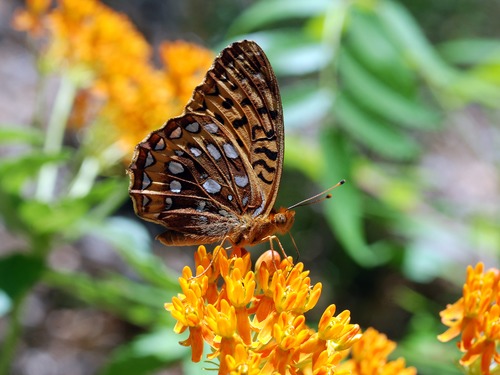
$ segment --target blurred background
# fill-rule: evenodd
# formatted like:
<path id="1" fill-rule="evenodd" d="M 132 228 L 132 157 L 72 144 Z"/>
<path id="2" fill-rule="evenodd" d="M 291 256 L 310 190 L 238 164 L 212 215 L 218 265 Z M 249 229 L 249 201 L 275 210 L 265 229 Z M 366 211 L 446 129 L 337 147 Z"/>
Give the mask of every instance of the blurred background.
<path id="1" fill-rule="evenodd" d="M 467 266 L 483 261 L 487 267 L 497 267 L 500 248 L 500 43 L 500 1 L 443 0 L 399 1 L 380 0 L 164 1 L 160 0 L 110 1 L 30 1 L 3 0 L 0 4 L 0 341 L 0 374 L 194 374 L 189 351 L 177 344 L 180 338 L 172 332 L 174 321 L 162 306 L 180 291 L 176 282 L 184 265 L 192 265 L 194 248 L 165 248 L 153 239 L 162 229 L 136 218 L 127 192 L 129 178 L 124 174 L 134 145 L 169 118 L 180 114 L 195 85 L 200 82 L 216 53 L 233 41 L 252 38 L 264 49 L 278 77 L 284 106 L 286 151 L 278 205 L 289 206 L 345 178 L 348 183 L 333 192 L 332 200 L 298 209 L 292 233 L 306 269 L 310 269 L 312 281 L 323 283 L 323 295 L 308 318 L 315 322 L 330 303 L 351 311 L 352 321 L 366 328 L 372 326 L 399 343 L 396 356 L 402 356 L 422 374 L 456 374 L 459 355 L 453 343 L 439 343 L 435 337 L 446 329 L 439 321 L 439 311 L 459 298 Z M 296 252 L 287 235 L 281 241 L 291 256 Z M 251 250 L 255 258 L 263 251 L 262 247 Z"/>

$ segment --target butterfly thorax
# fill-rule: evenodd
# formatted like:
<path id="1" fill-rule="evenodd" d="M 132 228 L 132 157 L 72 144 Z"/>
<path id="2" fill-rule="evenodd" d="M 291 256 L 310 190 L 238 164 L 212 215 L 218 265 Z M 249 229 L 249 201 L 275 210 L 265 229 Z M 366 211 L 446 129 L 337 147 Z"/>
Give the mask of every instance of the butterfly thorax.
<path id="1" fill-rule="evenodd" d="M 233 244 L 239 246 L 244 246 L 257 244 L 268 240 L 271 235 L 287 233 L 291 228 L 294 221 L 295 211 L 289 210 L 285 208 L 281 208 L 277 211 L 273 211 L 267 216 L 262 216 L 254 217 L 251 215 L 244 215 L 240 217 L 240 225 L 234 227 L 232 231 L 227 236 L 228 240 Z"/>

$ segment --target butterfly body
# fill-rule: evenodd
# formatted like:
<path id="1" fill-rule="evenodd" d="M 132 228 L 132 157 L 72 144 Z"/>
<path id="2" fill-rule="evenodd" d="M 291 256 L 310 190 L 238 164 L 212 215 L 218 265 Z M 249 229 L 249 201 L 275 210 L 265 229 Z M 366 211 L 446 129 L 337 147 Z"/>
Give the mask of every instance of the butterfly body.
<path id="1" fill-rule="evenodd" d="M 242 41 L 233 44 L 223 50 L 207 73 L 203 82 L 196 88 L 182 115 L 171 119 L 161 128 L 151 133 L 137 146 L 128 172 L 131 177 L 129 191 L 137 214 L 144 219 L 160 224 L 167 228 L 166 232 L 157 237 L 165 245 L 195 245 L 212 243 L 227 240 L 234 245 L 243 246 L 260 243 L 277 233 L 286 233 L 293 223 L 294 212 L 283 208 L 277 210 L 273 209 L 281 177 L 284 147 L 284 133 L 281 100 L 275 75 L 262 49 L 253 41 Z"/>
<path id="2" fill-rule="evenodd" d="M 294 220 L 295 211 L 288 210 L 281 208 L 278 213 L 273 213 L 266 217 L 259 217 L 255 218 L 250 215 L 245 215 L 239 218 L 239 221 L 233 224 L 224 235 L 209 233 L 183 233 L 175 231 L 168 231 L 157 236 L 157 239 L 167 246 L 180 246 L 188 244 L 194 245 L 216 243 L 221 243 L 225 240 L 229 241 L 232 245 L 242 247 L 255 245 L 268 240 L 277 233 L 280 234 L 287 233 L 293 224 Z"/>

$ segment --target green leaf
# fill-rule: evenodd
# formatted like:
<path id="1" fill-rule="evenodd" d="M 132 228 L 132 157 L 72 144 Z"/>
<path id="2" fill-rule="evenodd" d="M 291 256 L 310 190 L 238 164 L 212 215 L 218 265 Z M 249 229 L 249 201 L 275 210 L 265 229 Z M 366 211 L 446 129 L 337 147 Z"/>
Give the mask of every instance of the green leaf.
<path id="1" fill-rule="evenodd" d="M 123 205 L 128 198 L 128 183 L 125 178 L 107 178 L 93 184 L 92 189 L 87 196 L 81 198 L 88 201 L 92 208 L 86 218 L 95 222 L 100 222 L 107 218 Z"/>
<path id="2" fill-rule="evenodd" d="M 30 257 L 20 254 L 14 254 L 0 259 L 0 287 L 10 298 L 14 300 L 18 298 L 28 291 L 34 285 L 38 282 L 42 274 L 45 269 L 45 265 L 41 259 Z"/>
<path id="3" fill-rule="evenodd" d="M 3 221 L 9 230 L 17 233 L 30 230 L 26 227 L 23 221 L 19 216 L 19 208 L 23 203 L 23 199 L 19 195 L 4 191 L 0 185 L 0 215 Z"/>
<path id="4" fill-rule="evenodd" d="M 376 77 L 368 72 L 344 49 L 340 57 L 340 72 L 343 84 L 348 92 L 353 97 L 364 106 L 380 116 L 384 117 L 405 126 L 422 129 L 436 129 L 438 123 L 439 117 L 436 113 L 420 103 L 413 97 L 408 97 L 388 86 L 381 80 L 385 77 Z"/>
<path id="5" fill-rule="evenodd" d="M 331 90 L 321 89 L 316 81 L 300 80 L 297 84 L 290 86 L 286 86 L 282 93 L 282 98 L 284 109 L 285 127 L 287 131 L 297 129 L 302 132 L 320 124 L 327 115 L 332 106 L 333 98 Z"/>
<path id="6" fill-rule="evenodd" d="M 330 130 L 325 132 L 321 138 L 323 151 L 326 157 L 326 163 L 328 166 L 328 171 L 324 173 L 327 177 L 324 182 L 326 186 L 331 186 L 342 178 L 346 179 L 348 182 L 334 192 L 333 198 L 334 202 L 325 206 L 326 216 L 336 237 L 341 243 L 352 259 L 362 266 L 372 267 L 388 261 L 388 254 L 384 251 L 380 251 L 375 247 L 371 247 L 366 243 L 363 226 L 363 213 L 361 192 L 354 185 L 349 173 L 352 169 L 352 161 L 350 155 L 354 154 L 344 139 L 337 131 Z"/>
<path id="7" fill-rule="evenodd" d="M 338 120 L 342 126 L 352 137 L 383 156 L 396 159 L 405 160 L 415 157 L 419 150 L 418 144 L 413 140 L 400 131 L 392 128 L 366 113 L 358 106 L 346 95 L 342 95 L 337 98 L 334 108 L 334 112 Z"/>
<path id="8" fill-rule="evenodd" d="M 162 324 L 173 328 L 173 320 L 163 307 L 164 303 L 177 294 L 178 290 L 160 288 L 130 280 L 122 275 L 109 273 L 106 277 L 98 278 L 79 273 L 66 273 L 50 270 L 44 273 L 43 282 L 87 303 L 94 306 L 98 306 L 107 310 L 138 326 L 147 327 Z"/>
<path id="9" fill-rule="evenodd" d="M 174 272 L 168 269 L 155 255 L 151 253 L 151 237 L 142 224 L 135 220 L 128 219 L 121 217 L 113 217 L 103 221 L 97 221 L 86 222 L 84 226 L 84 232 L 99 236 L 115 246 L 117 250 L 126 261 L 140 275 L 146 280 L 159 287 L 166 288 L 172 290 L 178 290 L 178 285 L 177 278 L 172 276 Z"/>
<path id="10" fill-rule="evenodd" d="M 324 171 L 324 156 L 321 149 L 319 148 L 317 144 L 311 144 L 311 140 L 295 135 L 286 136 L 285 159 L 284 167 L 288 169 L 294 168 L 300 171 L 314 181 L 320 181 Z M 307 149 L 307 153 L 303 151 Z"/>
<path id="11" fill-rule="evenodd" d="M 379 13 L 394 40 L 398 43 L 401 50 L 417 67 L 428 81 L 442 91 L 441 99 L 453 105 L 464 105 L 473 101 L 477 101 L 496 108 L 500 98 L 500 89 L 495 85 L 485 80 L 479 79 L 470 74 L 463 73 L 452 67 L 445 62 L 425 37 L 415 21 L 408 12 L 400 3 L 391 1 L 382 1 L 379 9 Z"/>
<path id="12" fill-rule="evenodd" d="M 461 39 L 443 43 L 438 46 L 438 49 L 444 59 L 454 64 L 469 65 L 474 65 L 488 63 L 500 63 L 500 42 L 495 39 Z"/>
<path id="13" fill-rule="evenodd" d="M 68 157 L 68 153 L 65 152 L 53 155 L 48 155 L 38 152 L 34 152 L 29 154 L 24 155 L 13 158 L 5 158 L 0 160 L 0 189 L 10 192 L 20 194 L 23 186 L 27 179 L 36 177 L 36 175 L 40 169 L 40 168 L 49 163 L 55 163 L 65 161 Z"/>
<path id="14" fill-rule="evenodd" d="M 268 25 L 283 21 L 297 19 L 306 19 L 324 13 L 332 3 L 327 0 L 316 0 L 307 2 L 302 0 L 276 0 L 272 1 L 266 0 L 262 0 L 255 3 L 244 11 L 233 23 L 227 34 L 233 36 L 240 34 L 248 33 Z"/>
<path id="15" fill-rule="evenodd" d="M 394 1 L 387 0 L 379 2 L 378 13 L 389 34 L 397 45 L 400 52 L 411 59 L 428 80 L 438 86 L 446 87 L 456 76 L 457 72 L 443 61 L 436 51 L 426 38 L 419 26 L 405 7 L 401 3 Z"/>
<path id="16" fill-rule="evenodd" d="M 265 40 L 264 47 L 267 55 L 277 75 L 300 76 L 317 72 L 324 68 L 329 63 L 329 56 L 326 52 L 323 44 L 307 35 L 303 31 L 295 29 L 281 29 L 277 31 L 267 31 L 260 33 L 254 33 L 251 37 L 255 37 L 257 41 L 261 39 Z"/>
<path id="17" fill-rule="evenodd" d="M 117 349 L 113 354 L 110 361 L 100 375 L 133 375 L 150 374 L 156 370 L 159 370 L 169 365 L 179 361 L 183 358 L 190 355 L 190 350 L 179 345 L 179 335 L 172 332 L 172 329 L 163 329 L 151 333 L 145 334 L 140 336 L 130 343 Z"/>
<path id="18" fill-rule="evenodd" d="M 44 134 L 37 129 L 31 127 L 27 128 L 23 125 L 16 125 L 0 124 L 0 144 L 24 143 L 34 145 L 43 145 Z"/>
<path id="19" fill-rule="evenodd" d="M 354 58 L 360 62 L 373 76 L 380 77 L 389 86 L 407 94 L 411 94 L 415 92 L 416 80 L 416 75 L 413 68 L 408 63 L 401 51 L 387 32 L 376 13 L 371 12 L 353 7 L 345 38 L 344 47 L 350 50 Z"/>
<path id="20" fill-rule="evenodd" d="M 67 230 L 85 215 L 88 210 L 87 202 L 81 199 L 67 199 L 57 202 L 47 203 L 35 200 L 25 200 L 21 202 L 19 209 L 19 216 L 26 225 L 33 233 L 44 234 L 59 233 Z"/>

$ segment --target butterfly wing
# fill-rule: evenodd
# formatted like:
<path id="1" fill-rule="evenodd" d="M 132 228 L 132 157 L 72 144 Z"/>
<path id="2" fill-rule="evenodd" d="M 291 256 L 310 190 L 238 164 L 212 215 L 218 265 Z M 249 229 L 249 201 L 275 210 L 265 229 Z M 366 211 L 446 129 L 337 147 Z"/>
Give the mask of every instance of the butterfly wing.
<path id="1" fill-rule="evenodd" d="M 223 239 L 230 230 L 238 224 L 238 219 L 251 197 L 252 187 L 248 172 L 252 168 L 248 162 L 241 154 L 236 141 L 226 134 L 210 117 L 195 115 L 185 115 L 170 120 L 160 129 L 151 133 L 147 138 L 136 147 L 134 158 L 129 170 L 132 175 L 130 190 L 136 212 L 144 219 L 162 224 L 174 232 L 184 233 L 189 244 L 208 243 Z M 176 243 L 181 240 L 177 234 Z"/>
<path id="2" fill-rule="evenodd" d="M 129 172 L 131 176 L 130 194 L 137 214 L 147 220 L 161 224 L 170 229 L 158 238 L 167 245 L 184 245 L 208 243 L 220 241 L 239 224 L 239 217 L 244 214 L 255 216 L 269 213 L 275 201 L 281 173 L 283 154 L 283 126 L 281 104 L 277 83 L 269 63 L 262 50 L 253 42 L 244 41 L 230 45 L 216 59 L 201 85 L 197 87 L 182 116 L 170 120 L 160 129 L 153 132 L 137 146 Z"/>
<path id="3" fill-rule="evenodd" d="M 281 99 L 277 80 L 270 64 L 264 52 L 255 42 L 246 40 L 232 44 L 222 51 L 207 74 L 203 83 L 194 90 L 193 96 L 184 111 L 207 115 L 215 119 L 231 133 L 249 161 L 254 172 L 249 174 L 256 180 L 251 201 L 244 211 L 256 216 L 261 214 L 268 215 L 274 205 L 281 177 L 284 148 L 284 131 Z"/>

